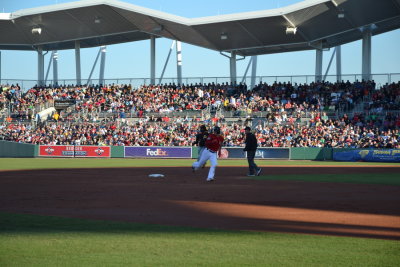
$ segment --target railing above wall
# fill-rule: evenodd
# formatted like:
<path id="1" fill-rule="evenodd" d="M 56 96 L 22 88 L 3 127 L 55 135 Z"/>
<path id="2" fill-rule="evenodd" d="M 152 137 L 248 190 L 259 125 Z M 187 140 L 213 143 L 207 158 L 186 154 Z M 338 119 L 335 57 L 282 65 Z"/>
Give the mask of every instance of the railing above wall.
<path id="1" fill-rule="evenodd" d="M 264 83 L 271 84 L 275 82 L 287 82 L 300 84 L 315 82 L 315 75 L 286 75 L 284 76 L 256 76 L 256 84 L 261 82 Z M 223 83 L 230 83 L 230 77 L 188 77 L 182 78 L 182 82 L 185 84 Z M 135 87 L 151 83 L 149 78 L 114 78 L 112 79 L 105 79 L 105 84 L 130 84 Z M 372 80 L 374 80 L 378 87 L 388 83 L 396 82 L 400 81 L 400 73 L 386 73 L 384 74 L 371 74 Z M 35 86 L 37 82 L 36 80 L 14 79 L 1 79 L 0 84 L 12 85 L 19 84 L 22 88 L 26 90 Z M 362 80 L 362 74 L 341 74 L 342 80 L 353 82 Z M 64 85 L 72 85 L 76 83 L 76 79 L 59 79 L 57 84 Z M 251 85 L 251 76 L 246 77 L 238 76 L 237 81 L 239 82 L 243 80 L 247 85 Z M 163 84 L 175 83 L 177 84 L 178 79 L 174 77 L 175 78 L 163 78 Z M 325 80 L 333 83 L 337 81 L 337 75 L 327 75 Z M 98 84 L 100 80 L 92 79 L 91 84 Z M 46 85 L 52 85 L 54 81 L 48 80 Z"/>

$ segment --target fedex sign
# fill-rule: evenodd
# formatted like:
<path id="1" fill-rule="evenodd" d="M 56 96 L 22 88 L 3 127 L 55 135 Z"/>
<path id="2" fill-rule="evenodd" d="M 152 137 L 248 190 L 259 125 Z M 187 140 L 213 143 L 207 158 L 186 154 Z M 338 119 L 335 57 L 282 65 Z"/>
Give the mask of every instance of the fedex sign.
<path id="1" fill-rule="evenodd" d="M 163 156 L 167 157 L 168 155 L 167 151 L 164 150 L 160 148 L 156 149 L 146 149 L 146 155 L 149 156 Z"/>
<path id="2" fill-rule="evenodd" d="M 152 158 L 191 158 L 192 156 L 192 151 L 191 147 L 124 147 L 124 151 L 125 157 L 131 157 Z"/>

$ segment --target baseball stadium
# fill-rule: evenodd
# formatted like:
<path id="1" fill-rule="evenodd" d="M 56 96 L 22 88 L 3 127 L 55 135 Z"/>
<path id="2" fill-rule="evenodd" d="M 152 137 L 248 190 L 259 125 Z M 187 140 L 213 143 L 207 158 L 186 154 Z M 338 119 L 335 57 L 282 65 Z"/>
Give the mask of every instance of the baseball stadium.
<path id="1" fill-rule="evenodd" d="M 400 0 L 289 0 L 290 4 L 280 7 L 202 17 L 189 18 L 133 4 L 141 1 L 131 0 L 124 2 L 115 0 L 42 1 L 35 8 L 31 4 L 0 14 L 0 266 L 400 266 L 400 64 L 398 46 L 391 56 L 395 62 L 390 73 L 373 73 L 373 39 L 391 33 L 399 34 L 400 24 Z M 110 58 L 112 47 L 133 43 L 142 45 L 149 54 L 146 78 L 110 78 L 105 69 L 118 68 Z M 228 63 L 229 77 L 184 77 L 183 72 L 186 52 L 196 54 L 192 47 L 214 52 Z M 309 75 L 288 74 L 269 76 L 261 67 L 266 55 L 281 57 L 297 52 L 306 53 L 316 72 Z M 355 49 L 361 56 L 360 74 L 342 74 L 342 57 L 348 44 L 361 43 Z M 23 78 L 33 72 L 37 79 L 2 77 L 2 70 L 18 65 Z M 159 58 L 156 43 L 172 43 L 165 61 Z M 34 63 L 27 55 L 24 62 L 7 59 L 11 53 L 34 54 Z M 59 66 L 67 68 L 75 75 L 74 79 L 59 78 Z M 163 77 L 171 70 L 171 52 L 176 52 L 173 77 Z M 95 50 L 93 66 L 85 57 L 86 49 Z M 211 59 L 207 58 L 208 65 L 192 64 L 197 69 L 213 68 Z M 65 61 L 73 64 L 64 64 L 61 54 L 68 51 L 73 54 Z M 336 65 L 335 75 L 329 74 L 332 62 Z M 323 54 L 332 56 L 323 64 Z M 23 65 L 31 65 L 26 74 Z M 388 54 L 390 44 L 382 49 Z M 93 79 L 97 67 L 99 76 Z"/>

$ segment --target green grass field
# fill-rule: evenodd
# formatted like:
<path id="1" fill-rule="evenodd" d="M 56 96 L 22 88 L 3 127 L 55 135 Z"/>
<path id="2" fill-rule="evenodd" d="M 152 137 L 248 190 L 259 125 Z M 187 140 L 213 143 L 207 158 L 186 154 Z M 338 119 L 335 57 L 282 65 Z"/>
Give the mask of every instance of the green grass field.
<path id="1" fill-rule="evenodd" d="M 264 233 L 237 231 L 224 231 L 190 228 L 102 221 L 96 221 L 29 215 L 0 214 L 0 266 L 7 266 L 398 266 L 400 259 L 400 245 L 398 241 L 291 234 Z"/>
<path id="2" fill-rule="evenodd" d="M 400 241 L 296 234 L 232 231 L 151 225 L 104 221 L 99 221 L 32 215 L 0 213 L 0 266 L 400 266 Z M 63 168 L 88 168 L 158 166 L 189 166 L 193 160 L 183 160 L 95 159 L 11 159 L 0 159 L 0 170 Z M 326 175 L 322 176 L 298 176 L 288 175 L 276 177 L 261 176 L 256 179 L 271 179 L 334 182 L 342 182 L 347 181 L 359 183 L 378 183 L 399 185 L 399 171 L 395 168 L 392 175 L 386 176 L 367 174 L 338 177 Z M 354 165 L 354 163 L 320 162 L 307 161 L 257 161 L 261 166 L 276 165 L 330 165 L 339 166 Z M 220 166 L 247 166 L 246 160 L 219 160 Z M 398 166 L 398 164 L 386 164 L 356 163 L 359 165 L 390 166 Z"/>
<path id="3" fill-rule="evenodd" d="M 268 176 L 261 176 L 251 177 L 251 179 L 260 180 L 281 180 L 294 181 L 317 182 L 335 182 L 346 183 L 369 184 L 374 184 L 391 185 L 400 186 L 400 172 L 394 173 L 386 173 L 385 175 L 373 173 L 365 173 L 340 175 L 334 174 L 313 174 L 301 175 L 303 174 L 295 175 L 290 175 Z"/>
<path id="4" fill-rule="evenodd" d="M 191 166 L 194 160 L 186 159 L 140 159 L 118 158 L 101 159 L 91 158 L 7 158 L 0 158 L 0 170 L 33 169 L 64 168 L 103 168 L 126 167 L 136 167 L 157 166 L 161 167 L 174 166 Z M 360 166 L 399 166 L 399 163 L 390 163 L 356 162 L 335 162 L 331 161 L 287 160 L 260 160 L 256 162 L 261 166 L 304 166 L 308 165 L 321 166 L 350 166 L 356 164 Z M 219 166 L 247 166 L 247 162 L 244 158 L 243 160 L 219 160 L 218 162 Z"/>

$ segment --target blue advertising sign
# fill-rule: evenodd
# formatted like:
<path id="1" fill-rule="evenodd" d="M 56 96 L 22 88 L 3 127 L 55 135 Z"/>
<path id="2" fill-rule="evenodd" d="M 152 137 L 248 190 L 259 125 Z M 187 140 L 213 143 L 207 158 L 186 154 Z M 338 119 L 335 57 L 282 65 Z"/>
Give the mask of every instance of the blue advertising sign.
<path id="1" fill-rule="evenodd" d="M 340 161 L 355 161 L 378 162 L 400 162 L 400 149 L 381 149 L 361 150 L 356 150 L 341 152 L 333 152 L 333 160 Z"/>
<path id="2" fill-rule="evenodd" d="M 152 158 L 191 158 L 192 156 L 192 148 L 190 147 L 125 147 L 124 149 L 125 157 L 131 157 Z"/>
<path id="3" fill-rule="evenodd" d="M 258 148 L 256 152 L 255 158 L 260 159 L 289 159 L 289 154 L 290 149 L 288 148 Z M 247 157 L 246 152 L 243 151 L 243 147 L 238 147 L 234 148 L 230 147 L 224 147 L 223 149 L 227 150 L 227 157 L 225 158 L 245 158 Z"/>

